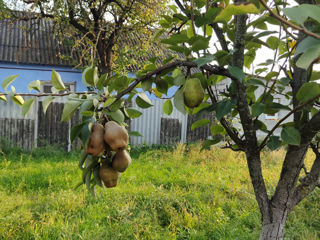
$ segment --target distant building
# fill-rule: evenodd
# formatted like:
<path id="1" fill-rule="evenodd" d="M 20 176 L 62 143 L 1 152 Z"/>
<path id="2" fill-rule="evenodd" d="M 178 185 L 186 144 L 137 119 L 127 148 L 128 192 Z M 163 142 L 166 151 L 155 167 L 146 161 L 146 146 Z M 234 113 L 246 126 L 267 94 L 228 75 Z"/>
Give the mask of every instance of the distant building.
<path id="1" fill-rule="evenodd" d="M 10 75 L 20 74 L 16 80 L 14 85 L 16 88 L 17 92 L 28 92 L 27 84 L 34 80 L 40 80 L 45 82 L 41 89 L 45 92 L 51 92 L 51 86 L 50 82 L 52 68 L 59 72 L 66 86 L 72 91 L 78 91 L 87 90 L 81 83 L 81 70 L 73 68 L 79 61 L 79 53 L 73 52 L 71 46 L 63 45 L 59 40 L 54 37 L 54 29 L 52 21 L 45 19 L 17 20 L 2 19 L 0 23 L 0 81 Z M 70 56 L 69 60 L 60 57 L 63 55 Z"/>

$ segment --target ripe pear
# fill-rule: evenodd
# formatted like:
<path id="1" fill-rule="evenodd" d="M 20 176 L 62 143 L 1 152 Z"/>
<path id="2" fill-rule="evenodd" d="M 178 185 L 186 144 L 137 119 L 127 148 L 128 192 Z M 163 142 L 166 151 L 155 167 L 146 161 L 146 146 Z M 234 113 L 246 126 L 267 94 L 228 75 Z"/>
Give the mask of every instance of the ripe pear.
<path id="1" fill-rule="evenodd" d="M 114 156 L 112 162 L 112 168 L 119 172 L 124 172 L 128 167 L 131 163 L 131 158 L 129 154 L 126 150 L 121 150 L 123 151 L 118 151 Z"/>
<path id="2" fill-rule="evenodd" d="M 118 152 L 119 151 L 126 149 L 128 142 L 129 138 L 127 130 L 123 127 L 121 126 L 117 123 L 113 121 L 109 121 L 105 124 L 105 128 L 104 141 L 110 146 L 111 150 Z"/>
<path id="3" fill-rule="evenodd" d="M 120 177 L 121 173 L 106 165 L 102 165 L 99 170 L 99 176 L 102 181 L 107 188 L 111 188 L 116 187 L 117 184 Z"/>
<path id="4" fill-rule="evenodd" d="M 205 94 L 200 81 L 198 78 L 188 78 L 185 84 L 185 88 L 183 94 L 184 98 L 184 102 L 187 107 L 192 108 L 199 106 L 201 102 L 202 102 L 204 98 L 204 94 Z"/>
<path id="5" fill-rule="evenodd" d="M 98 156 L 102 154 L 104 151 L 105 149 L 104 136 L 105 131 L 104 126 L 98 123 L 94 123 L 91 130 L 90 137 L 87 147 L 85 150 L 85 151 L 87 154 L 91 154 L 93 156 Z"/>

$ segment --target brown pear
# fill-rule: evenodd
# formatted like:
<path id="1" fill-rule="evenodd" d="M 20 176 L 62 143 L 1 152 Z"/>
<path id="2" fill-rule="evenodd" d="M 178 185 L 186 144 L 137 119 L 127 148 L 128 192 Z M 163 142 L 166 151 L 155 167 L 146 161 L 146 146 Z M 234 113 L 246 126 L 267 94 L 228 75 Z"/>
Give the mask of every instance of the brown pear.
<path id="1" fill-rule="evenodd" d="M 103 182 L 104 184 L 107 188 L 111 188 L 116 187 L 117 184 L 120 177 L 121 173 L 120 173 L 112 168 L 106 165 L 102 165 L 100 168 L 99 173 L 100 178 Z"/>
<path id="2" fill-rule="evenodd" d="M 128 167 L 131 163 L 131 158 L 129 154 L 126 150 L 120 150 L 122 151 L 118 151 L 114 156 L 112 162 L 112 168 L 119 172 L 124 172 Z"/>
<path id="3" fill-rule="evenodd" d="M 128 142 L 129 138 L 127 130 L 114 121 L 110 121 L 105 124 L 105 128 L 104 141 L 110 146 L 111 150 L 118 152 L 119 151 L 126 149 Z"/>
<path id="4" fill-rule="evenodd" d="M 104 135 L 105 130 L 104 129 L 103 125 L 102 125 L 98 123 L 94 123 L 91 130 L 90 137 L 87 147 L 85 151 L 87 154 L 91 154 L 93 156 L 97 156 L 101 155 L 104 151 L 105 150 Z"/>

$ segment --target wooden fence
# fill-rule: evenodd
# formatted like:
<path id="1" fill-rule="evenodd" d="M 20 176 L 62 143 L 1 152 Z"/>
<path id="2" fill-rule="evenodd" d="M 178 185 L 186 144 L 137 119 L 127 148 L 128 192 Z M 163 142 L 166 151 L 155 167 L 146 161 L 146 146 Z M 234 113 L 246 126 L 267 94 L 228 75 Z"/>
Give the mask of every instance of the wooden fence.
<path id="1" fill-rule="evenodd" d="M 8 103 L 0 102 L 0 138 L 6 138 L 11 142 L 20 146 L 26 149 L 31 149 L 37 146 L 42 146 L 46 144 L 55 145 L 59 145 L 68 151 L 72 148 L 70 140 L 70 129 L 79 122 L 79 113 L 76 113 L 72 119 L 68 122 L 60 122 L 64 105 L 63 102 L 52 102 L 44 115 L 41 99 L 35 99 L 35 103 L 29 115 L 25 118 L 22 116 L 20 107 L 10 101 Z M 137 131 L 142 133 L 143 137 L 131 137 L 129 142 L 133 145 L 145 143 L 148 144 L 172 144 L 178 142 L 193 142 L 207 139 L 211 134 L 210 129 L 210 125 L 191 131 L 191 125 L 198 119 L 194 116 L 181 115 L 175 108 L 171 116 L 163 115 L 162 110 L 163 100 L 152 100 L 154 107 L 147 109 L 140 109 L 134 104 L 131 106 L 138 109 L 144 113 L 140 118 L 131 120 L 128 129 L 131 131 Z M 205 118 L 214 121 L 214 118 L 212 114 L 201 115 L 201 118 Z"/>

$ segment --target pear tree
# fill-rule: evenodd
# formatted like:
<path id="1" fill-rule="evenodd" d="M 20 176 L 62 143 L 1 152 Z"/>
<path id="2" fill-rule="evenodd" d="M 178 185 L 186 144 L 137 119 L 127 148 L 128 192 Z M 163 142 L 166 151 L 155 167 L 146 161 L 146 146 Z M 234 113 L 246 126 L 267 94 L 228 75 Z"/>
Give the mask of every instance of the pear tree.
<path id="1" fill-rule="evenodd" d="M 208 148 L 220 142 L 227 148 L 245 153 L 253 189 L 261 215 L 261 240 L 276 240 L 284 238 L 286 221 L 290 212 L 320 184 L 320 158 L 319 145 L 320 115 L 319 108 L 320 86 L 317 82 L 320 78 L 320 72 L 316 71 L 320 56 L 320 7 L 313 1 L 298 1 L 294 4 L 278 1 L 269 1 L 267 4 L 264 0 L 246 1 L 175 0 L 175 5 L 171 7 L 172 12 L 165 15 L 159 23 L 158 35 L 165 46 L 178 54 L 162 59 L 160 66 L 157 58 L 151 58 L 136 74 L 136 79 L 117 74 L 110 76 L 99 74 L 94 65 L 86 68 L 83 73 L 83 80 L 93 91 L 84 93 L 69 93 L 69 100 L 65 103 L 62 120 L 68 121 L 75 111 L 79 110 L 82 117 L 82 122 L 71 130 L 72 140 L 79 136 L 85 149 L 89 141 L 92 125 L 99 120 L 102 124 L 112 121 L 124 126 L 126 119 L 138 118 L 142 114 L 139 110 L 128 107 L 125 102 L 135 101 L 140 108 L 150 108 L 152 104 L 145 91 L 153 92 L 158 98 L 167 98 L 168 89 L 174 89 L 174 95 L 164 103 L 163 111 L 169 115 L 174 107 L 184 114 L 199 115 L 205 111 L 214 115 L 218 122 L 205 121 L 201 119 L 193 124 L 193 129 L 210 124 L 214 138 L 203 142 L 203 148 Z M 112 162 L 115 154 L 107 143 L 103 155 L 81 157 L 79 164 L 83 172 L 83 181 L 90 190 L 97 184 L 101 186 L 101 176 L 109 176 L 104 182 L 106 186 L 115 186 L 118 175 L 105 162 Z M 263 151 L 278 150 L 280 147 L 286 150 L 278 183 L 269 192 L 263 174 L 261 155 Z M 2 100 L 9 97 L 22 106 L 22 111 L 27 112 L 32 102 L 23 102 L 22 95 L 12 91 L 0 94 Z M 264 114 L 275 114 L 285 111 L 285 115 L 272 126 L 267 126 L 261 119 Z M 56 89 L 63 90 L 64 86 L 58 74 L 53 72 L 52 83 Z M 313 151 L 314 159 L 310 167 L 305 166 L 305 157 L 308 150 Z M 17 76 L 10 76 L 1 83 L 5 89 Z M 216 91 L 216 87 L 223 83 L 227 84 L 224 91 Z M 124 159 L 127 164 L 131 160 L 125 152 L 121 152 Z M 275 101 L 276 95 L 288 100 L 280 103 Z M 105 170 L 99 174 L 92 170 L 95 166 Z M 47 104 L 56 96 L 53 94 L 46 99 Z M 235 125 L 230 119 L 238 119 L 239 123 Z M 260 140 L 257 134 L 263 132 L 263 136 Z M 30 86 L 38 86 L 34 81 Z M 167 33 L 167 37 L 163 38 L 163 33 Z M 139 133 L 128 133 L 135 135 Z M 117 151 L 126 150 L 122 148 Z"/>

